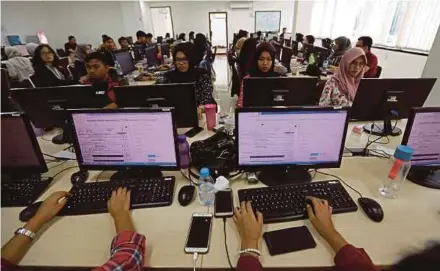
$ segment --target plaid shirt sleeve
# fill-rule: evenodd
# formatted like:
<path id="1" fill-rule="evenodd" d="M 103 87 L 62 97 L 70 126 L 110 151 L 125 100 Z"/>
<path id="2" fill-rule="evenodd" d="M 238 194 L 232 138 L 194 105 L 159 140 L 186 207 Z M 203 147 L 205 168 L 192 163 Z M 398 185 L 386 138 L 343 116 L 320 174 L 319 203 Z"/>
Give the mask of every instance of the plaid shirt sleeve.
<path id="1" fill-rule="evenodd" d="M 140 271 L 143 269 L 144 263 L 144 257 L 145 253 L 146 241 L 145 236 L 131 231 L 125 231 L 115 236 L 112 242 L 111 249 L 111 258 L 102 266 L 98 268 L 93 269 L 93 271 L 111 271 L 109 270 L 118 271 L 127 270 Z"/>

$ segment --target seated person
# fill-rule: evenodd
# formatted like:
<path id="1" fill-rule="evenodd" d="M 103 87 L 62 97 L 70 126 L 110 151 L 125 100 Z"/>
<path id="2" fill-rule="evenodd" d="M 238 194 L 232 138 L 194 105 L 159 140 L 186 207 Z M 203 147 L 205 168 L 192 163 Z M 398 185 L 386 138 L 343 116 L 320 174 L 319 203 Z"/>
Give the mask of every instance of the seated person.
<path id="1" fill-rule="evenodd" d="M 314 45 L 315 39 L 313 35 L 306 35 L 304 41 L 302 41 L 306 44 Z"/>
<path id="2" fill-rule="evenodd" d="M 342 57 L 347 50 L 351 48 L 351 41 L 347 37 L 341 36 L 337 38 L 336 37 L 334 44 L 334 46 L 332 52 L 328 58 L 327 57 L 328 63 L 328 65 L 335 66 L 339 66 L 340 60 L 341 62 Z M 337 72 L 337 68 L 332 71 Z"/>
<path id="3" fill-rule="evenodd" d="M 364 51 L 366 55 L 367 61 L 367 66 L 369 67 L 368 71 L 364 74 L 364 78 L 377 78 L 378 68 L 378 59 L 376 55 L 371 52 L 371 49 L 373 42 L 372 38 L 367 36 L 363 36 L 358 39 L 358 40 L 356 44 L 356 47 L 362 48 Z"/>
<path id="4" fill-rule="evenodd" d="M 87 75 L 80 80 L 82 84 L 91 85 L 96 88 L 101 90 L 105 90 L 107 94 L 108 100 L 108 104 L 103 108 L 117 108 L 116 101 L 116 97 L 113 88 L 120 85 L 117 78 L 112 78 L 109 73 L 111 69 L 104 54 L 99 52 L 93 52 L 86 57 L 85 61 L 86 65 Z"/>
<path id="5" fill-rule="evenodd" d="M 34 72 L 31 61 L 27 58 L 22 56 L 18 49 L 14 47 L 9 46 L 5 48 L 5 53 L 8 58 L 8 60 L 2 62 L 2 64 L 5 64 L 8 72 L 9 78 L 16 81 L 21 82 L 24 80 L 29 78 Z"/>
<path id="6" fill-rule="evenodd" d="M 162 80 L 157 83 L 195 83 L 195 90 L 197 106 L 214 103 L 213 94 L 213 85 L 210 76 L 206 70 L 196 67 L 193 58 L 191 49 L 192 43 L 179 43 L 173 50 L 173 60 L 176 68 L 165 73 Z"/>
<path id="7" fill-rule="evenodd" d="M 59 65 L 59 57 L 55 52 L 48 44 L 43 44 L 38 46 L 35 50 L 33 58 L 34 76 L 34 82 L 35 86 L 40 87 L 45 87 L 62 86 L 76 83 L 70 76 L 67 70 Z"/>
<path id="8" fill-rule="evenodd" d="M 113 52 L 117 50 L 117 47 L 114 41 L 111 37 L 107 36 L 103 37 L 103 44 L 101 45 L 101 49 L 100 51 L 104 54 L 107 59 L 107 63 L 112 67 L 114 67 L 114 63 Z"/>
<path id="9" fill-rule="evenodd" d="M 133 270 L 142 271 L 144 264 L 144 260 L 146 241 L 144 236 L 136 232 L 131 217 L 129 208 L 130 206 L 130 192 L 125 188 L 120 188 L 116 191 L 113 191 L 110 199 L 108 203 L 108 210 L 114 221 L 116 235 L 111 244 L 111 257 L 103 266 L 93 269 L 95 271 L 118 270 Z M 39 208 L 36 214 L 28 222 L 23 228 L 37 235 L 46 223 L 52 220 L 67 202 L 66 198 L 70 193 L 59 190 L 48 197 Z M 18 269 L 17 265 L 27 252 L 32 244 L 33 238 L 27 236 L 22 234 L 17 234 L 12 238 L 2 247 L 1 252 L 2 257 L 1 262 L 1 270 L 9 271 Z"/>
<path id="10" fill-rule="evenodd" d="M 255 52 L 253 65 L 248 75 L 243 78 L 254 77 L 279 77 L 282 75 L 279 73 L 274 71 L 275 67 L 275 50 L 273 46 L 268 43 L 261 43 L 257 48 Z M 238 106 L 242 107 L 243 101 L 243 81 L 242 84 L 238 101 Z"/>
<path id="11" fill-rule="evenodd" d="M 351 106 L 352 103 L 356 95 L 357 89 L 362 78 L 365 72 L 366 58 L 364 51 L 361 49 L 356 47 L 348 50 L 343 56 L 339 65 L 339 69 L 326 83 L 321 96 L 319 104 L 321 106 Z"/>
<path id="12" fill-rule="evenodd" d="M 78 44 L 76 52 L 76 56 L 74 64 L 76 74 L 73 76 L 78 79 L 82 78 L 82 77 L 87 75 L 87 72 L 85 66 L 85 59 L 87 56 L 91 51 L 91 46 L 87 44 Z"/>
<path id="13" fill-rule="evenodd" d="M 129 40 L 125 37 L 120 37 L 118 40 L 119 46 L 120 44 L 120 49 L 123 50 L 128 51 L 130 49 Z"/>
<path id="14" fill-rule="evenodd" d="M 312 205 L 307 205 L 308 216 L 313 225 L 316 230 L 330 246 L 336 254 L 334 258 L 335 266 L 335 270 L 358 271 L 379 271 L 363 248 L 357 248 L 347 242 L 335 228 L 331 218 L 332 212 L 332 208 L 326 200 L 312 198 Z M 233 219 L 237 227 L 242 240 L 241 245 L 241 249 L 258 249 L 261 239 L 263 223 L 263 216 L 258 211 L 256 217 L 249 201 L 246 203 L 242 202 L 240 208 L 235 210 Z M 390 270 L 397 271 L 432 271 L 437 270 L 440 265 L 440 244 L 436 244 L 420 253 L 408 256 L 393 266 Z M 237 266 L 236 270 L 241 271 L 262 271 L 263 268 L 259 260 L 259 255 L 252 252 L 241 254 Z"/>

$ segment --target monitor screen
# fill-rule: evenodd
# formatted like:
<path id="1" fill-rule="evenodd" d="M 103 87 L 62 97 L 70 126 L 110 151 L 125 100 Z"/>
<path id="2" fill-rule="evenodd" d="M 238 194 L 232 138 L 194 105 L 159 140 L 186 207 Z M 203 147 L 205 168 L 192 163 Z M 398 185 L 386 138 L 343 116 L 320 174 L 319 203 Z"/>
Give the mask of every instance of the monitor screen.
<path id="1" fill-rule="evenodd" d="M 107 167 L 136 166 L 172 167 L 177 166 L 177 162 L 172 114 L 171 112 L 122 112 L 100 112 L 72 113 L 72 116 L 76 139 L 78 156 L 80 165 L 87 166 L 105 166 Z"/>
<path id="2" fill-rule="evenodd" d="M 413 165 L 428 166 L 440 165 L 440 111 L 436 112 L 417 112 L 415 115 L 409 136 L 408 135 L 407 145 L 414 149 L 414 153 L 411 161 Z"/>
<path id="3" fill-rule="evenodd" d="M 267 110 L 259 112 L 239 112 L 238 119 L 238 160 L 240 166 L 296 165 L 314 165 L 336 163 L 340 162 L 341 150 L 344 143 L 347 114 L 347 110 L 327 110 L 305 111 L 295 110 L 271 111 Z"/>
<path id="4" fill-rule="evenodd" d="M 20 36 L 16 35 L 8 35 L 7 38 L 9 42 L 10 45 L 13 46 L 22 44 L 21 41 Z"/>
<path id="5" fill-rule="evenodd" d="M 135 66 L 131 55 L 130 52 L 126 51 L 122 51 L 114 54 L 115 59 L 120 65 L 123 75 L 124 75 L 128 74 L 132 72 L 137 68 Z"/>
<path id="6" fill-rule="evenodd" d="M 157 64 L 157 48 L 156 46 L 152 46 L 147 48 L 146 47 L 145 51 L 148 63 L 149 66 L 153 66 Z"/>
<path id="7" fill-rule="evenodd" d="M 41 160 L 43 160 L 40 150 L 35 148 L 31 136 L 35 137 L 34 133 L 30 134 L 28 131 L 23 117 L 19 115 L 16 116 L 12 115 L 2 115 L 1 120 L 1 164 L 2 170 L 5 168 L 14 169 L 37 168 L 41 166 Z"/>

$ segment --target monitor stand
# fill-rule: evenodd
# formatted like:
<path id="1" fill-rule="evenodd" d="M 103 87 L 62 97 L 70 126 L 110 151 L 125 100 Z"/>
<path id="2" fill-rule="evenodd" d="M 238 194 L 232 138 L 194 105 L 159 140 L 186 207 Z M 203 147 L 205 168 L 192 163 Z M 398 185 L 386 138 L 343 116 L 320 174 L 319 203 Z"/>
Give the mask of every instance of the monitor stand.
<path id="1" fill-rule="evenodd" d="M 260 171 L 258 175 L 258 180 L 268 186 L 272 186 L 281 185 L 291 184 L 306 183 L 311 181 L 311 176 L 307 169 L 293 168 L 288 167 L 280 168 L 273 168 L 269 167 Z"/>
<path id="2" fill-rule="evenodd" d="M 407 179 L 417 184 L 422 186 L 436 189 L 440 189 L 440 169 L 433 169 L 429 167 L 412 167 L 408 175 L 407 174 Z"/>
<path id="3" fill-rule="evenodd" d="M 52 138 L 52 143 L 59 145 L 66 144 L 72 144 L 73 142 L 73 135 L 72 126 L 68 125 L 67 120 L 66 123 L 61 127 L 62 129 L 62 133 Z"/>
<path id="4" fill-rule="evenodd" d="M 403 132 L 400 128 L 392 126 L 391 123 L 391 119 L 386 119 L 388 120 L 384 120 L 384 124 L 378 124 L 372 123 L 366 124 L 363 126 L 363 130 L 367 133 L 379 136 L 398 136 Z"/>
<path id="5" fill-rule="evenodd" d="M 159 178 L 163 176 L 161 171 L 158 169 L 127 169 L 125 170 L 120 170 L 115 173 L 111 176 L 110 181 L 128 180 L 131 179 L 144 179 L 155 178 Z"/>

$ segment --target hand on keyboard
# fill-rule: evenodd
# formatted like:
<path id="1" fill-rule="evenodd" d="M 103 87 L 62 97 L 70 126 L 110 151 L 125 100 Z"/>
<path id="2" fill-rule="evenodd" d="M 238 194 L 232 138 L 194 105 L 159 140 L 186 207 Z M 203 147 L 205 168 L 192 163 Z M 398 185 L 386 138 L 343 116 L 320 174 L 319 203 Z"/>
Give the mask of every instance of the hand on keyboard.
<path id="1" fill-rule="evenodd" d="M 108 202 L 107 206 L 109 211 L 113 218 L 114 218 L 125 215 L 129 213 L 130 207 L 130 196 L 131 192 L 125 188 L 121 188 L 121 187 L 116 190 L 112 191 L 112 193 L 111 197 Z"/>
<path id="2" fill-rule="evenodd" d="M 240 210 L 237 208 L 234 213 L 233 219 L 236 225 L 242 240 L 241 249 L 258 249 L 258 245 L 262 234 L 263 214 L 258 211 L 255 215 L 250 201 L 246 202 L 242 201 Z"/>
<path id="3" fill-rule="evenodd" d="M 308 216 L 310 220 L 315 228 L 321 235 L 325 237 L 336 231 L 333 224 L 331 217 L 332 213 L 332 208 L 326 200 L 319 199 L 314 197 L 310 197 L 312 204 L 307 204 L 307 208 Z"/>

